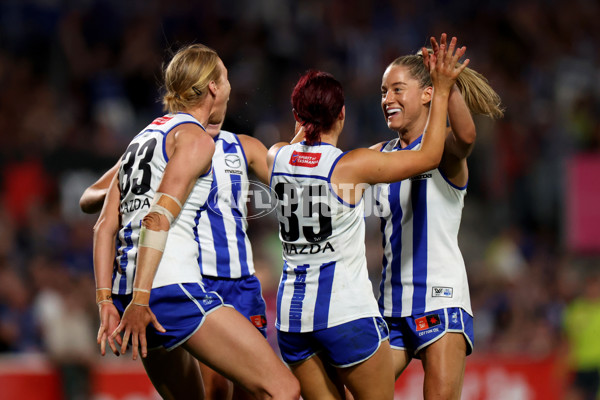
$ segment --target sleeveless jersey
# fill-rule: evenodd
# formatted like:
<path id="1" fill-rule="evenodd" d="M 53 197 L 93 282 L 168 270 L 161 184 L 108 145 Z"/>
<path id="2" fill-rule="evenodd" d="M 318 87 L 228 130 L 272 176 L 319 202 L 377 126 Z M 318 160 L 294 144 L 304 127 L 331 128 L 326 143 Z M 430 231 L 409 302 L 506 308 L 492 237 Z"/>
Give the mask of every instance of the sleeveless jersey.
<path id="1" fill-rule="evenodd" d="M 238 278 L 250 276 L 255 272 L 253 262 L 251 244 L 246 234 L 247 224 L 247 209 L 246 202 L 249 185 L 246 157 L 238 137 L 233 133 L 222 130 L 215 138 L 215 150 L 212 161 L 213 165 L 213 180 L 206 207 L 206 214 L 199 220 L 198 231 L 198 236 L 200 244 L 200 266 L 202 275 L 223 278 Z"/>
<path id="2" fill-rule="evenodd" d="M 120 168 L 118 172 L 121 196 L 120 208 L 121 216 L 121 227 L 117 235 L 115 267 L 113 274 L 113 293 L 122 294 L 131 293 L 136 266 L 139 234 L 142 220 L 147 213 L 160 183 L 168 160 L 165 146 L 167 134 L 173 129 L 181 124 L 190 123 L 203 127 L 195 118 L 188 114 L 179 113 L 166 115 L 155 120 L 138 134 L 131 142 L 121 160 Z M 164 251 L 153 282 L 153 288 L 178 283 L 201 282 L 201 277 L 198 262 L 199 251 L 198 234 L 198 222 L 211 186 L 212 176 L 210 172 L 198 178 L 179 215 L 171 225 Z"/>
<path id="3" fill-rule="evenodd" d="M 303 142 L 282 147 L 275 158 L 271 178 L 271 186 L 278 198 L 277 213 L 283 250 L 284 267 L 278 290 L 276 329 L 289 332 L 309 332 L 339 325 L 359 318 L 380 316 L 367 271 L 365 249 L 364 205 L 362 201 L 355 205 L 349 205 L 339 198 L 331 186 L 330 179 L 335 166 L 343 154 L 338 148 L 327 144 L 308 146 Z"/>
<path id="4" fill-rule="evenodd" d="M 405 317 L 438 309 L 452 307 L 460 307 L 472 315 L 466 269 L 458 244 L 457 237 L 461 219 L 466 187 L 456 187 L 437 168 L 403 181 L 387 184 L 379 184 L 374 191 L 381 218 L 381 229 L 383 236 L 383 270 L 380 288 L 379 306 L 384 317 Z M 382 152 L 407 151 L 420 148 L 422 136 L 402 150 L 399 146 L 399 139 L 392 140 L 382 148 Z"/>

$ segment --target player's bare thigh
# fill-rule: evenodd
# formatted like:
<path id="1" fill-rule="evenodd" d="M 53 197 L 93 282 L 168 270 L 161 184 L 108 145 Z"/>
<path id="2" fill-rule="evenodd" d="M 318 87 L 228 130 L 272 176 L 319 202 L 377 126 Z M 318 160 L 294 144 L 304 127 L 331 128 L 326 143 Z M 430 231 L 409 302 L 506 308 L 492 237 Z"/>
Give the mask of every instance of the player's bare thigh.
<path id="1" fill-rule="evenodd" d="M 392 355 L 389 341 L 386 340 L 381 342 L 380 347 L 374 355 L 365 361 L 357 365 L 346 368 L 338 368 L 338 372 L 354 398 L 354 400 L 383 400 L 387 399 L 391 400 L 393 397 L 395 377 L 393 371 Z"/>
<path id="2" fill-rule="evenodd" d="M 193 356 L 180 346 L 170 351 L 163 348 L 154 349 L 149 351 L 147 357 L 142 359 L 143 364 L 148 376 L 156 389 L 163 399 L 188 399 L 201 400 L 205 398 L 203 383 L 198 362 Z"/>
<path id="3" fill-rule="evenodd" d="M 344 387 L 334 367 L 333 367 L 322 361 L 318 354 L 297 364 L 291 365 L 290 368 L 299 381 L 301 386 L 302 396 L 304 400 L 344 400 Z"/>
<path id="4" fill-rule="evenodd" d="M 391 348 L 392 357 L 393 369 L 395 373 L 395 379 L 398 379 L 399 377 L 406 368 L 412 359 L 407 351 L 402 349 Z"/>
<path id="5" fill-rule="evenodd" d="M 449 332 L 436 341 L 419 352 L 425 373 L 424 390 L 424 395 L 426 400 L 435 399 L 460 399 L 466 361 L 467 344 L 464 335 L 460 333 Z"/>
<path id="6" fill-rule="evenodd" d="M 267 393 L 277 398 L 286 399 L 297 399 L 299 395 L 299 384 L 290 371 L 276 355 L 266 340 L 248 320 L 233 308 L 229 307 L 221 307 L 208 315 L 200 328 L 184 345 L 194 356 L 234 382 L 239 384 L 251 392 L 258 398 Z"/>

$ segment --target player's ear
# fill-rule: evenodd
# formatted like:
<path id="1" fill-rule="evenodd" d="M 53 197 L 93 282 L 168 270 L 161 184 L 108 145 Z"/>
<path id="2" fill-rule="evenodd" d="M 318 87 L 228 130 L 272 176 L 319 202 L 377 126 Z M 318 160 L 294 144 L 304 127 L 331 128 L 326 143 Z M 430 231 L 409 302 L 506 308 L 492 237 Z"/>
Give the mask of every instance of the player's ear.
<path id="1" fill-rule="evenodd" d="M 217 91 L 218 90 L 217 85 L 215 81 L 211 81 L 208 86 L 208 89 L 211 94 L 216 97 Z"/>
<path id="2" fill-rule="evenodd" d="M 298 115 L 295 109 L 294 108 L 292 109 L 295 120 L 301 125 L 305 124 L 304 123 L 304 122 Z"/>
<path id="3" fill-rule="evenodd" d="M 433 88 L 432 86 L 428 86 L 423 90 L 421 98 L 422 102 L 423 105 L 427 104 L 431 101 L 433 93 Z"/>

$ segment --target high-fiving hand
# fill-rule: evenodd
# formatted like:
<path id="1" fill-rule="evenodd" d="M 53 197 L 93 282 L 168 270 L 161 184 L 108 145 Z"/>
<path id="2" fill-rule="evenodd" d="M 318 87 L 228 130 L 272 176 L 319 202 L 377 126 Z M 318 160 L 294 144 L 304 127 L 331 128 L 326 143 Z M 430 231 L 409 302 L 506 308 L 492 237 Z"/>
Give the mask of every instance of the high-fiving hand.
<path id="1" fill-rule="evenodd" d="M 466 67 L 471 60 L 467 59 L 461 64 L 457 61 L 466 53 L 466 46 L 456 48 L 457 38 L 453 36 L 448 46 L 447 41 L 447 36 L 444 32 L 441 36 L 439 45 L 434 36 L 430 38 L 432 49 L 432 54 L 423 46 L 422 52 L 424 63 L 429 69 L 432 81 L 435 89 L 446 89 L 450 90 L 453 85 L 460 74 Z"/>

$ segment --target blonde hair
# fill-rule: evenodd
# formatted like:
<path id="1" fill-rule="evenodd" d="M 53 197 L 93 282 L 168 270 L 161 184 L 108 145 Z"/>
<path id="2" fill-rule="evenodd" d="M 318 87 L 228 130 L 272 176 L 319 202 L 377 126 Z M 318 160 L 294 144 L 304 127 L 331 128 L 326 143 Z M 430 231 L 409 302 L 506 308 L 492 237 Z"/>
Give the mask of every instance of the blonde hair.
<path id="1" fill-rule="evenodd" d="M 218 67 L 219 57 L 214 50 L 201 44 L 193 44 L 180 49 L 174 56 L 167 66 L 164 71 L 164 94 L 162 100 L 164 110 L 172 113 L 186 110 L 196 105 L 202 101 L 208 92 L 208 86 L 211 81 L 218 81 L 221 76 L 221 71 Z"/>
<path id="2" fill-rule="evenodd" d="M 497 119 L 503 117 L 504 113 L 500 97 L 489 84 L 488 80 L 481 74 L 474 70 L 467 67 L 458 76 L 456 84 L 462 95 L 468 108 L 472 113 L 485 115 L 493 119 Z M 407 68 L 412 77 L 416 79 L 419 83 L 421 88 L 432 86 L 432 82 L 429 72 L 423 62 L 423 58 L 420 50 L 416 55 L 408 55 L 399 57 L 391 63 L 388 67 L 397 66 L 403 66 Z"/>
<path id="3" fill-rule="evenodd" d="M 501 103 L 501 98 L 489 84 L 488 80 L 483 75 L 467 66 L 458 76 L 456 84 L 461 93 L 466 104 L 472 113 L 484 115 L 494 119 L 498 119 L 504 117 L 504 108 Z"/>

